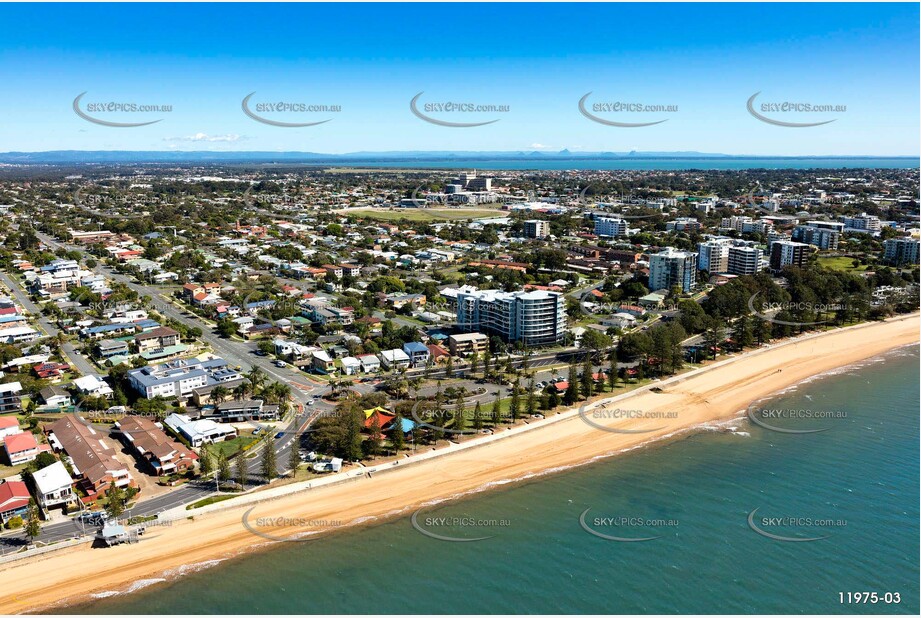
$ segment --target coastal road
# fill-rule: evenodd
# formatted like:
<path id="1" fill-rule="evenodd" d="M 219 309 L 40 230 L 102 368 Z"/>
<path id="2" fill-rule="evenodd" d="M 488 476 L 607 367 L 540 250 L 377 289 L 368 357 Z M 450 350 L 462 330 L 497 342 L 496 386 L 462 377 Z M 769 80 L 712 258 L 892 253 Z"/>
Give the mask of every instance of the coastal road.
<path id="1" fill-rule="evenodd" d="M 188 505 L 218 493 L 213 480 L 197 480 L 168 491 L 161 495 L 146 499 L 142 495 L 136 504 L 122 515 L 120 520 L 138 516 L 151 517 L 171 509 Z M 275 440 L 273 446 L 276 452 L 276 466 L 279 476 L 289 472 L 288 464 L 290 448 L 299 448 L 299 437 L 316 414 L 306 413 L 296 416 L 291 426 L 280 439 Z M 41 543 L 57 542 L 86 535 L 94 536 L 98 527 L 85 525 L 74 519 L 44 525 L 37 541 Z M 25 543 L 25 537 L 21 531 L 0 534 L 0 554 L 22 547 Z M 264 484 L 261 471 L 262 458 L 258 449 L 256 455 L 247 461 L 247 469 L 250 476 L 250 486 Z"/>

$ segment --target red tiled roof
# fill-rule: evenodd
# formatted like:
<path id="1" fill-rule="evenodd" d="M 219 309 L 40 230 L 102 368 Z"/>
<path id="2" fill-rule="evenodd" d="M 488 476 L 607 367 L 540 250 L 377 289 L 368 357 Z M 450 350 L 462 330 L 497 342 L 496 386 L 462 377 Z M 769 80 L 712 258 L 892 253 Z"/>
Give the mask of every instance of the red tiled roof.
<path id="1" fill-rule="evenodd" d="M 38 444 L 31 432 L 23 432 L 9 436 L 4 439 L 4 444 L 7 452 L 11 454 L 19 453 L 31 450 L 37 449 Z"/>
<path id="2" fill-rule="evenodd" d="M 30 495 L 25 483 L 21 481 L 8 481 L 0 484 L 0 511 L 6 512 L 26 507 L 29 503 Z"/>

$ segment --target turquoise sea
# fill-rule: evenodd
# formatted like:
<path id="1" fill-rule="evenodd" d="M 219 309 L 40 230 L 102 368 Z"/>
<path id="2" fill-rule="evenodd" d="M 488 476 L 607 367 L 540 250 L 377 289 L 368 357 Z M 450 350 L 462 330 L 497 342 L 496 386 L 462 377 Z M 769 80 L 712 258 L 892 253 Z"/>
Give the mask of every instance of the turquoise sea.
<path id="1" fill-rule="evenodd" d="M 192 566 L 165 582 L 153 583 L 129 594 L 119 591 L 61 612 L 147 614 L 194 613 L 411 613 L 575 613 L 900 613 L 919 614 L 919 355 L 913 346 L 812 380 L 762 403 L 773 410 L 806 410 L 833 416 L 819 420 L 784 416 L 769 421 L 776 427 L 827 429 L 811 434 L 779 433 L 741 419 L 725 427 L 699 431 L 674 441 L 429 508 L 416 520 L 421 529 L 456 538 L 492 537 L 480 541 L 452 542 L 434 539 L 416 530 L 406 517 L 302 543 L 280 543 L 276 549 L 226 561 L 209 569 Z M 878 592 L 878 603 L 843 604 L 839 593 Z M 766 533 L 788 538 L 824 538 L 803 542 L 775 540 L 754 531 L 747 520 L 755 508 L 754 525 Z M 655 539 L 637 542 L 609 541 L 585 530 L 610 536 Z M 885 593 L 899 593 L 900 603 L 884 603 Z M 437 518 L 467 518 L 445 524 Z"/>

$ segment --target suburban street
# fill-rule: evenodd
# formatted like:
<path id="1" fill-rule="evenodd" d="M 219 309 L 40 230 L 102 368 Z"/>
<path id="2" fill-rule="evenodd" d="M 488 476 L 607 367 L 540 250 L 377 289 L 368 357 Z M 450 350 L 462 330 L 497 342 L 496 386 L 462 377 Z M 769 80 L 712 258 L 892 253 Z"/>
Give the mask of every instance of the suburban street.
<path id="1" fill-rule="evenodd" d="M 293 366 L 277 367 L 270 357 L 257 354 L 257 343 L 220 337 L 210 325 L 174 302 L 171 293 L 176 287 L 158 287 L 136 282 L 126 275 L 118 273 L 97 261 L 93 271 L 126 286 L 140 295 L 150 297 L 156 311 L 190 328 L 197 327 L 202 331 L 201 339 L 232 366 L 241 366 L 243 373 L 250 367 L 258 367 L 271 379 L 289 385 L 296 405 L 292 420 L 286 423 L 267 426 L 257 422 L 252 423 L 280 436 L 274 440 L 277 470 L 280 476 L 287 472 L 291 448 L 300 448 L 299 440 L 317 417 L 335 410 L 335 405 L 323 398 L 332 390 L 328 384 L 312 378 Z M 217 493 L 214 481 L 197 480 L 150 498 L 140 495 L 137 503 L 123 515 L 122 519 L 137 516 L 155 516 L 163 511 L 189 504 Z M 511 357 L 510 364 L 516 368 L 527 367 L 536 382 L 549 381 L 560 375 L 567 376 L 567 370 L 562 365 L 583 360 L 585 351 L 577 348 L 559 350 Z M 459 363 L 454 365 L 450 387 L 467 389 L 467 402 L 479 402 L 486 407 L 498 396 L 509 397 L 508 385 L 479 384 L 475 377 L 470 377 L 470 364 Z M 72 519 L 44 525 L 39 541 L 45 543 L 65 540 L 86 534 L 95 534 L 95 527 L 85 527 L 81 522 Z M 40 309 L 8 274 L 0 272 L 0 278 L 23 307 L 36 316 L 40 325 L 50 337 L 58 334 L 58 328 L 41 315 Z M 439 388 L 430 381 L 445 378 L 447 371 L 444 367 L 408 369 L 402 376 L 406 379 L 428 377 L 429 384 L 418 391 L 417 396 L 432 397 Z M 97 373 L 93 365 L 78 351 L 73 343 L 67 341 L 62 348 L 78 371 L 83 375 Z M 260 447 L 248 453 L 247 468 L 252 483 L 262 484 Z M 9 533 L 0 536 L 0 552 L 23 546 L 22 534 Z M 50 247 L 77 251 L 85 258 L 91 257 L 78 246 L 60 242 L 42 233 L 38 233 L 39 238 Z M 373 393 L 380 382 L 370 383 L 357 380 L 348 387 L 361 394 Z M 419 327 L 418 323 L 397 317 L 393 321 L 402 326 Z M 595 284 L 582 291 L 601 285 Z"/>

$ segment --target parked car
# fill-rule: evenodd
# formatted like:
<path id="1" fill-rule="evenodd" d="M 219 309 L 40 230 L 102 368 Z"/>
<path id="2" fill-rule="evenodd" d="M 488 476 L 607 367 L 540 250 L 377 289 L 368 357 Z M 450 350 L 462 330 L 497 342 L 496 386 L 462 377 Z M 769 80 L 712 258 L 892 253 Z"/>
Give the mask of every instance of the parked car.
<path id="1" fill-rule="evenodd" d="M 275 439 L 279 439 L 283 437 L 285 434 L 286 433 L 282 431 L 277 433 L 274 435 Z"/>

